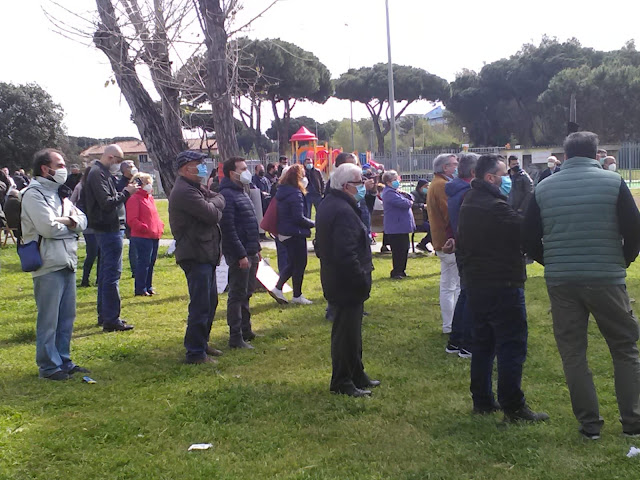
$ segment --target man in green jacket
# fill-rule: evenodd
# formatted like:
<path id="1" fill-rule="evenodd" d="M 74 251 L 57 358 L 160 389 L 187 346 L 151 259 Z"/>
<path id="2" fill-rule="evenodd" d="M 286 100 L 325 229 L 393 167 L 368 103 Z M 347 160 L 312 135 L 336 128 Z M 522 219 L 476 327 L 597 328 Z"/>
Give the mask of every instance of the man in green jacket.
<path id="1" fill-rule="evenodd" d="M 565 159 L 561 171 L 539 183 L 525 217 L 523 237 L 524 249 L 532 258 L 545 266 L 545 277 L 550 298 L 555 338 L 561 358 L 575 416 L 581 425 L 580 432 L 586 439 L 598 439 L 604 422 L 600 416 L 597 396 L 586 356 L 588 340 L 587 335 L 589 314 L 593 315 L 609 347 L 614 364 L 615 386 L 623 433 L 628 436 L 640 436 L 640 363 L 637 345 L 639 334 L 638 322 L 632 311 L 625 283 L 626 269 L 636 258 L 640 249 L 640 213 L 626 184 L 616 172 L 604 170 L 596 159 L 598 136 L 590 132 L 575 132 L 564 141 Z"/>

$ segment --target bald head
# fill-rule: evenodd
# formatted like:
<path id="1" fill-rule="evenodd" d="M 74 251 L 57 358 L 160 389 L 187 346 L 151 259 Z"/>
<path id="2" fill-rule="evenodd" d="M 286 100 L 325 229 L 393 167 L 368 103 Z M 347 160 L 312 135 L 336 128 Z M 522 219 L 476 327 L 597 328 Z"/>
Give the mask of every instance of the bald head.
<path id="1" fill-rule="evenodd" d="M 119 145 L 111 144 L 106 147 L 99 161 L 105 166 L 109 166 L 123 162 L 123 152 Z"/>

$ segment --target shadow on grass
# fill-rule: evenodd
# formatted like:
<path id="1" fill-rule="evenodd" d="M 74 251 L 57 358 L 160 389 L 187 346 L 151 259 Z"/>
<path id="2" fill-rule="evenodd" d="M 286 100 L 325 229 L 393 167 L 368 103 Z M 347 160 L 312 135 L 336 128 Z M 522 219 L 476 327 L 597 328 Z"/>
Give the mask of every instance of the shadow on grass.
<path id="1" fill-rule="evenodd" d="M 29 344 L 35 342 L 36 334 L 34 327 L 26 327 L 28 328 L 23 328 L 13 333 L 5 340 L 0 342 L 0 346 L 11 346 L 17 344 Z"/>

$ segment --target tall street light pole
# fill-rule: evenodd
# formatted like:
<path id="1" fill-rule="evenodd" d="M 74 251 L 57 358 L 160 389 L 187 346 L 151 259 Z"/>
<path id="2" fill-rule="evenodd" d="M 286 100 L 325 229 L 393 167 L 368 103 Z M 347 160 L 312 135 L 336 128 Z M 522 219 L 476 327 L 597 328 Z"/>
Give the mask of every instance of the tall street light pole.
<path id="1" fill-rule="evenodd" d="M 399 169 L 397 154 L 395 118 L 395 105 L 393 73 L 391 50 L 390 29 L 388 0 L 385 0 L 386 14 L 387 37 L 388 53 L 388 75 L 389 95 L 391 136 L 391 159 L 397 170 Z"/>

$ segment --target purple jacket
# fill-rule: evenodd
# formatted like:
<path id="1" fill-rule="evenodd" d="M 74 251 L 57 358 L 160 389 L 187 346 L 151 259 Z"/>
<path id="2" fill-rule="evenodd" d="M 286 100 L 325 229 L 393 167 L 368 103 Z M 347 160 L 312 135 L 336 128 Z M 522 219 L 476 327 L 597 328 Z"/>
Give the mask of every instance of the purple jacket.
<path id="1" fill-rule="evenodd" d="M 383 204 L 384 214 L 383 220 L 384 224 L 384 234 L 407 234 L 415 231 L 415 220 L 411 209 L 412 201 L 409 197 L 386 185 L 381 195 Z"/>

